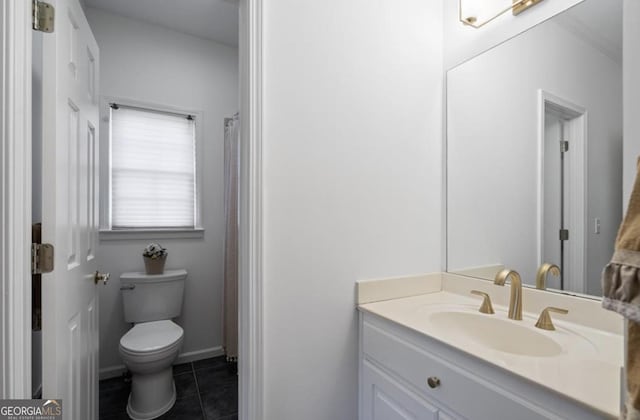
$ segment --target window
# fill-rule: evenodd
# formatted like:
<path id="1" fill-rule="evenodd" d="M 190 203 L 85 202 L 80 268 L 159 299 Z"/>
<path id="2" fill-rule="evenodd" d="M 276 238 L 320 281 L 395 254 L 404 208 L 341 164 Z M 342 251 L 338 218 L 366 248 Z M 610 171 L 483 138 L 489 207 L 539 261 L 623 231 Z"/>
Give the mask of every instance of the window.
<path id="1" fill-rule="evenodd" d="M 196 229 L 198 222 L 198 202 L 196 182 L 196 120 L 192 115 L 173 113 L 118 104 L 111 104 L 110 121 L 109 212 L 110 230 L 127 230 Z"/>

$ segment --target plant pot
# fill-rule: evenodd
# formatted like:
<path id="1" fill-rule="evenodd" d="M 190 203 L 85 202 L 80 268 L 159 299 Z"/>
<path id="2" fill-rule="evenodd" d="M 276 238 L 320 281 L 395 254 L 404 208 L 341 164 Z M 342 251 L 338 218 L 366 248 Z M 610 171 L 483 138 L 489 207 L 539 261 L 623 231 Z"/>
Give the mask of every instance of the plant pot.
<path id="1" fill-rule="evenodd" d="M 164 268 L 167 256 L 166 255 L 163 257 L 154 259 L 148 257 L 144 257 L 145 269 L 146 274 L 164 274 Z"/>

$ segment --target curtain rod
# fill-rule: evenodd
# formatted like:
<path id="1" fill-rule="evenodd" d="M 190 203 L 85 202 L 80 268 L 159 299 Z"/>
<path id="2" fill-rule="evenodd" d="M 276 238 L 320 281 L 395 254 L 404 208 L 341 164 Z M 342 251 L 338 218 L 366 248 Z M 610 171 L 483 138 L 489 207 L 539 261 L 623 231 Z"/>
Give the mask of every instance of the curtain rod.
<path id="1" fill-rule="evenodd" d="M 141 106 L 126 105 L 120 104 L 114 102 L 110 102 L 109 105 L 111 109 L 116 110 L 120 109 L 122 107 L 131 109 L 135 109 L 143 111 L 159 113 L 166 114 L 174 115 L 184 117 L 188 120 L 193 121 L 195 120 L 195 116 L 191 114 L 185 114 L 177 112 L 168 111 L 150 108 L 146 108 Z"/>

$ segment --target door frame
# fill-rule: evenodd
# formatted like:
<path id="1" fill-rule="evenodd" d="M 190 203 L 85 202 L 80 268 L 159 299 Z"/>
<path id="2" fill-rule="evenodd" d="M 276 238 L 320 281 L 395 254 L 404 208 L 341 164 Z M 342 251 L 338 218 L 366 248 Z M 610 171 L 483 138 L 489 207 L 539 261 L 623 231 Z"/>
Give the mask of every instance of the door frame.
<path id="1" fill-rule="evenodd" d="M 2 49 L 0 71 L 2 75 L 0 89 L 3 100 L 0 112 L 0 132 L 2 136 L 0 182 L 1 197 L 0 212 L 2 219 L 0 230 L 0 267 L 0 341 L 0 368 L 3 373 L 0 383 L 0 398 L 31 398 L 31 261 L 31 196 L 32 192 L 31 177 L 31 124 L 32 32 L 31 23 L 32 3 L 28 1 L 3 1 L 0 10 L 1 25 L 0 38 Z"/>
<path id="2" fill-rule="evenodd" d="M 587 242 L 587 167 L 588 131 L 588 117 L 586 108 L 576 104 L 562 97 L 539 88 L 538 95 L 538 201 L 537 254 L 538 267 L 542 264 L 544 240 L 543 241 L 542 227 L 544 220 L 544 154 L 545 132 L 545 113 L 547 104 L 572 116 L 569 127 L 569 135 L 572 141 L 570 146 L 572 151 L 577 157 L 574 161 L 575 165 L 571 165 L 569 178 L 570 192 L 569 198 L 570 204 L 568 228 L 570 232 L 570 239 L 578 245 L 570 247 L 567 253 L 567 260 L 573 280 L 569 279 L 565 284 L 568 290 L 579 293 L 586 293 L 585 281 Z M 574 281 L 582 278 L 581 282 Z"/>
<path id="3" fill-rule="evenodd" d="M 262 0 L 239 0 L 239 53 L 240 75 L 240 183 L 239 284 L 239 351 L 238 366 L 240 378 L 239 399 L 239 418 L 243 420 L 260 419 L 264 418 L 264 359 L 263 322 L 264 318 L 263 291 L 263 164 L 263 13 Z"/>
<path id="4" fill-rule="evenodd" d="M 0 17 L 3 23 L 0 33 L 2 82 L 0 86 L 3 100 L 1 111 L 0 132 L 2 137 L 0 183 L 2 201 L 0 207 L 3 222 L 0 228 L 0 253 L 2 268 L 0 272 L 0 285 L 2 309 L 0 313 L 0 365 L 3 373 L 0 383 L 0 397 L 5 398 L 31 398 L 31 285 L 30 262 L 31 224 L 31 86 L 32 54 L 31 1 L 3 1 L 0 10 Z M 239 0 L 239 34 L 241 133 L 241 159 L 242 163 L 240 205 L 239 350 L 240 397 L 239 402 L 240 419 L 262 419 L 264 395 L 263 378 L 263 212 L 262 208 L 263 66 L 263 23 L 262 0 Z"/>

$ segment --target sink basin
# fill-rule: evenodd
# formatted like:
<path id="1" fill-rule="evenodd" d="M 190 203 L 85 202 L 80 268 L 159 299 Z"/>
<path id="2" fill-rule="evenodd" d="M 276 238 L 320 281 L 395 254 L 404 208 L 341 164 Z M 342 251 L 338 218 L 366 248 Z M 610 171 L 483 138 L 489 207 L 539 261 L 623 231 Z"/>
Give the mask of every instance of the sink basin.
<path id="1" fill-rule="evenodd" d="M 429 317 L 434 326 L 444 335 L 458 338 L 463 337 L 465 339 L 494 350 L 522 356 L 541 357 L 553 357 L 562 353 L 562 347 L 557 342 L 545 335 L 536 331 L 532 328 L 517 323 L 520 321 L 513 321 L 495 317 L 497 316 L 475 313 L 446 311 L 432 313 Z"/>

